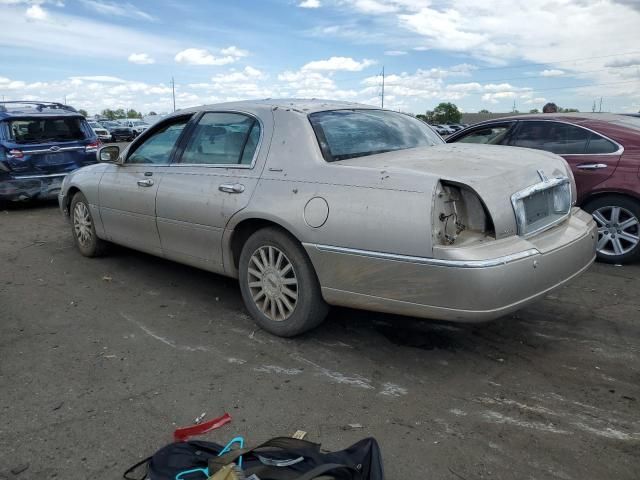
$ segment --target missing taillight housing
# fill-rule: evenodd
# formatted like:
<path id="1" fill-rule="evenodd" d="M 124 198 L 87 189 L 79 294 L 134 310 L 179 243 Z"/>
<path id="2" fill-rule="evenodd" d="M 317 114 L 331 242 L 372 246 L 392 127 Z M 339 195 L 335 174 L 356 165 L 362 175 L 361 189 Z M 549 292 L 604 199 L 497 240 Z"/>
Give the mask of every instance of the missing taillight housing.
<path id="1" fill-rule="evenodd" d="M 476 193 L 470 188 L 464 185 L 445 182 L 440 182 L 437 187 L 435 196 L 432 222 L 433 226 L 434 245 L 460 245 L 490 237 L 495 238 L 493 222 L 486 208 Z"/>
<path id="2" fill-rule="evenodd" d="M 15 149 L 11 149 L 13 150 L 9 150 L 8 154 L 9 158 L 16 159 L 22 159 L 24 158 L 24 154 L 21 150 Z"/>
<path id="3" fill-rule="evenodd" d="M 102 144 L 98 139 L 98 141 L 90 143 L 91 144 L 86 145 L 85 150 L 86 153 L 90 153 L 97 152 L 97 151 L 102 145 Z"/>

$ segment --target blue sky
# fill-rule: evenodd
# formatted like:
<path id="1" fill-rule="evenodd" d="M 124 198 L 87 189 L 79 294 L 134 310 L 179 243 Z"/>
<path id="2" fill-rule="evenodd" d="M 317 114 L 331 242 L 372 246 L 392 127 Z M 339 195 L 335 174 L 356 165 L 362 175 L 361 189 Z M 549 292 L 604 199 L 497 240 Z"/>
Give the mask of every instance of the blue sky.
<path id="1" fill-rule="evenodd" d="M 587 111 L 603 96 L 603 111 L 640 111 L 640 0 L 373 0 L 263 0 L 205 1 L 151 0 L 118 2 L 113 0 L 0 0 L 0 94 L 6 99 L 62 100 L 93 113 L 106 108 L 134 108 L 138 110 L 163 112 L 171 109 L 170 77 L 175 77 L 178 108 L 238 99 L 274 97 L 322 97 L 380 104 L 382 67 L 385 71 L 385 107 L 419 114 L 443 101 L 454 101 L 462 111 L 511 111 L 514 104 L 521 112 L 540 107 L 547 101 Z"/>

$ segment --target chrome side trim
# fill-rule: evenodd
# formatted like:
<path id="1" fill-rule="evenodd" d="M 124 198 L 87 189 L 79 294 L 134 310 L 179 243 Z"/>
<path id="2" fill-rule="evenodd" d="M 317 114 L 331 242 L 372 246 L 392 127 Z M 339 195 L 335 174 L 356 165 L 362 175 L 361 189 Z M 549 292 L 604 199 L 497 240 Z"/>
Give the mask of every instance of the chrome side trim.
<path id="1" fill-rule="evenodd" d="M 435 266 L 461 268 L 485 268 L 503 265 L 509 263 L 536 255 L 541 254 L 538 250 L 534 248 L 508 255 L 489 259 L 477 260 L 451 260 L 412 256 L 356 249 L 343 247 L 317 244 L 305 244 L 303 245 L 311 246 L 321 251 L 326 252 L 354 255 L 378 259 L 426 265 Z"/>
<path id="2" fill-rule="evenodd" d="M 51 174 L 35 175 L 15 176 L 12 178 L 17 179 L 32 179 L 47 178 L 60 177 L 64 177 L 68 175 L 68 173 L 65 173 L 61 174 Z"/>
<path id="3" fill-rule="evenodd" d="M 35 150 L 22 150 L 23 155 L 30 154 L 42 154 L 47 153 L 54 154 L 59 152 L 70 151 L 83 150 L 86 148 L 83 146 L 77 146 L 73 147 L 62 147 L 52 150 L 51 148 Z"/>

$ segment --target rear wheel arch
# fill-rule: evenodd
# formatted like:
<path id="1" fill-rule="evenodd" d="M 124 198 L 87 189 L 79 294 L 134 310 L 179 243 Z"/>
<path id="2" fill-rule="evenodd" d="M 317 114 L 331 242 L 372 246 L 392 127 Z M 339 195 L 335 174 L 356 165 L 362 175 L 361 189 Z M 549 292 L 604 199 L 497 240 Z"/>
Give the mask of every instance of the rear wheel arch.
<path id="1" fill-rule="evenodd" d="M 249 238 L 257 231 L 269 227 L 274 227 L 280 230 L 297 242 L 301 243 L 297 236 L 292 233 L 289 229 L 276 221 L 262 218 L 248 218 L 241 221 L 235 226 L 230 238 L 229 246 L 233 268 L 238 269 L 241 252 L 244 245 Z"/>

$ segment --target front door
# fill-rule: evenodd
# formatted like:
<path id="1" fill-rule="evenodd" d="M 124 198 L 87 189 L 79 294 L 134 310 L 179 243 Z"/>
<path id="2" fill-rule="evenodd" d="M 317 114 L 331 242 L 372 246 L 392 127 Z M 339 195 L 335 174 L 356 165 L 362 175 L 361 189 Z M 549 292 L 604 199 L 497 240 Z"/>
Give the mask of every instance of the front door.
<path id="1" fill-rule="evenodd" d="M 128 151 L 122 165 L 110 165 L 101 178 L 99 189 L 100 212 L 106 235 L 108 240 L 154 254 L 162 254 L 155 215 L 156 195 L 181 134 L 189 119 L 189 116 L 169 120 L 160 124 Z"/>
<path id="2" fill-rule="evenodd" d="M 268 150 L 268 142 L 260 140 L 271 138 L 264 133 L 262 123 L 252 115 L 235 112 L 205 112 L 189 134 L 189 138 L 183 141 L 184 149 L 182 155 L 168 168 L 158 191 L 156 206 L 158 227 L 163 253 L 167 257 L 214 271 L 222 272 L 223 261 L 221 247 L 223 232 L 231 216 L 247 205 L 258 182 L 263 158 Z"/>

